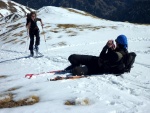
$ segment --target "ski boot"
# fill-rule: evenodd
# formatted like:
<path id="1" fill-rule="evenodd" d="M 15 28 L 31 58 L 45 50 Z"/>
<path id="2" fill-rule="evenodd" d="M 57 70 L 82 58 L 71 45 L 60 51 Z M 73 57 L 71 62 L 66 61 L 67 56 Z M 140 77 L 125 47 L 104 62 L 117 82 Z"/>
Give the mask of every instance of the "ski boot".
<path id="1" fill-rule="evenodd" d="M 33 57 L 34 55 L 34 54 L 33 50 L 30 50 L 30 56 Z"/>
<path id="2" fill-rule="evenodd" d="M 38 45 L 35 45 L 35 50 L 37 56 L 39 51 Z"/>

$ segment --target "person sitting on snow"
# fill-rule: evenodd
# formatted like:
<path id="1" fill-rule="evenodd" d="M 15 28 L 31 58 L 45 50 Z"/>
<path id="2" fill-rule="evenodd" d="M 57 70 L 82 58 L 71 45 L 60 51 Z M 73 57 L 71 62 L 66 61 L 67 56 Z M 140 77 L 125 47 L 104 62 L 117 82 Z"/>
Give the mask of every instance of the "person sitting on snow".
<path id="1" fill-rule="evenodd" d="M 106 73 L 111 74 L 120 74 L 124 73 L 124 69 L 123 56 L 128 53 L 128 44 L 127 37 L 124 35 L 119 35 L 115 41 L 116 43 L 116 48 L 113 40 L 109 40 L 104 47 L 101 52 L 99 56 L 83 55 L 74 54 L 70 55 L 68 59 L 71 64 L 70 66 L 65 69 L 66 71 L 71 70 L 74 76 L 75 75 L 83 75 L 100 74 Z"/>
<path id="2" fill-rule="evenodd" d="M 74 54 L 70 55 L 68 59 L 71 64 L 71 65 L 66 68 L 63 72 L 65 73 L 67 72 L 72 73 L 73 76 L 69 76 L 63 77 L 58 76 L 53 79 L 49 79 L 52 81 L 66 79 L 76 79 L 80 78 L 85 77 L 88 75 L 99 74 L 115 74 L 117 77 L 125 72 L 130 72 L 130 71 L 135 60 L 136 54 L 133 52 L 128 53 L 128 44 L 127 37 L 124 35 L 119 35 L 115 41 L 116 43 L 116 48 L 113 40 L 109 40 L 104 47 L 101 52 L 99 56 L 84 55 Z"/>

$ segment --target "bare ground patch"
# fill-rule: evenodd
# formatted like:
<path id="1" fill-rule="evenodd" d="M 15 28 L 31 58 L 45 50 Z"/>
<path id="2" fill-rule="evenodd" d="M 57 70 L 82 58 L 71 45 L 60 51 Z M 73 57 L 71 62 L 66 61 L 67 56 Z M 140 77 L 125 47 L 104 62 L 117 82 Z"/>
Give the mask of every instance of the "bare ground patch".
<path id="1" fill-rule="evenodd" d="M 27 42 L 25 41 L 21 41 L 20 43 L 21 45 Z"/>
<path id="2" fill-rule="evenodd" d="M 4 79 L 8 77 L 5 75 L 0 75 L 0 79 Z"/>
<path id="3" fill-rule="evenodd" d="M 5 27 L 8 28 L 16 28 L 20 26 L 22 24 L 20 23 L 12 25 Z"/>
<path id="4" fill-rule="evenodd" d="M 13 39 L 11 40 L 10 40 L 4 43 L 5 44 L 13 42 L 17 40 L 18 39 Z"/>
<path id="5" fill-rule="evenodd" d="M 1 1 L 0 2 L 0 7 L 3 8 L 7 8 L 7 4 L 5 2 Z"/>
<path id="6" fill-rule="evenodd" d="M 39 102 L 39 97 L 35 96 L 31 96 L 27 98 L 21 100 L 15 101 L 13 100 L 13 96 L 15 95 L 12 94 L 9 94 L 5 95 L 0 95 L 0 108 L 10 108 L 17 107 L 21 106 L 32 105 Z"/>
<path id="7" fill-rule="evenodd" d="M 81 105 L 85 105 L 83 106 L 88 105 L 90 105 L 90 100 L 87 98 L 83 98 L 85 99 L 76 99 L 66 100 L 64 103 L 64 105 L 72 106 Z"/>
<path id="8" fill-rule="evenodd" d="M 18 37 L 16 36 L 22 37 L 23 36 L 23 32 L 18 32 L 20 33 L 16 33 L 11 36 L 13 36 Z"/>
<path id="9" fill-rule="evenodd" d="M 65 42 L 58 42 L 60 43 L 52 44 L 53 47 L 60 46 L 66 46 L 68 44 Z"/>
<path id="10" fill-rule="evenodd" d="M 90 16 L 90 17 L 99 19 L 101 19 L 88 13 L 84 11 L 83 13 L 73 9 L 67 8 L 68 11 L 72 12 L 86 16 Z"/>
<path id="11" fill-rule="evenodd" d="M 46 26 L 43 28 L 50 28 L 52 26 Z"/>
<path id="12" fill-rule="evenodd" d="M 51 30 L 50 31 L 50 32 L 57 33 L 59 32 L 59 30 L 53 29 Z"/>
<path id="13" fill-rule="evenodd" d="M 64 29 L 73 28 L 80 29 L 78 30 L 82 31 L 86 29 L 93 30 L 93 31 L 101 29 L 106 28 L 106 26 L 98 26 L 86 25 L 82 25 L 68 24 L 58 24 L 57 27 L 60 28 Z"/>
<path id="14" fill-rule="evenodd" d="M 7 90 L 8 91 L 14 91 L 21 88 L 23 86 L 16 86 L 18 87 L 13 87 Z"/>

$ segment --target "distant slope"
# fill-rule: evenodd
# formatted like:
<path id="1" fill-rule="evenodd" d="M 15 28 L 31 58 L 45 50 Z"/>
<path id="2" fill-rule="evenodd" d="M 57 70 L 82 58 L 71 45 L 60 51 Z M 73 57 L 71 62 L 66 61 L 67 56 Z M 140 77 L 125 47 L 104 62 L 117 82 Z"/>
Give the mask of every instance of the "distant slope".
<path id="1" fill-rule="evenodd" d="M 110 20 L 117 21 L 127 21 L 135 23 L 149 23 L 150 25 L 150 0 L 29 0 L 31 1 L 25 0 L 12 0 L 25 5 L 28 4 L 30 8 L 31 7 L 35 9 L 38 9 L 44 6 L 49 6 L 66 7 L 73 8 L 88 12 L 98 17 Z"/>

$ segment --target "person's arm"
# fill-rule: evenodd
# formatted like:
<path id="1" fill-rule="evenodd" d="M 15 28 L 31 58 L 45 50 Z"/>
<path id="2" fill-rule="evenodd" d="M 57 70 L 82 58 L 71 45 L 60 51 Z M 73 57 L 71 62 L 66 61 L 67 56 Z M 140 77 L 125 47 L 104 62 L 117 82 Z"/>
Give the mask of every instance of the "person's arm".
<path id="1" fill-rule="evenodd" d="M 102 50 L 99 56 L 102 60 L 104 60 L 112 62 L 117 62 L 118 61 L 123 57 L 121 53 L 117 52 L 114 51 L 115 46 L 113 42 L 113 40 L 109 40 Z"/>
<path id="2" fill-rule="evenodd" d="M 43 25 L 42 19 L 38 18 L 37 19 L 38 22 L 39 20 L 43 29 L 44 23 Z"/>
<path id="3" fill-rule="evenodd" d="M 28 22 L 27 26 L 26 24 L 27 32 L 27 36 L 29 34 L 29 30 L 31 25 L 31 22 Z"/>
<path id="4" fill-rule="evenodd" d="M 107 50 L 110 48 L 106 45 L 105 45 L 102 50 L 99 56 L 101 59 L 105 59 L 106 58 Z"/>

